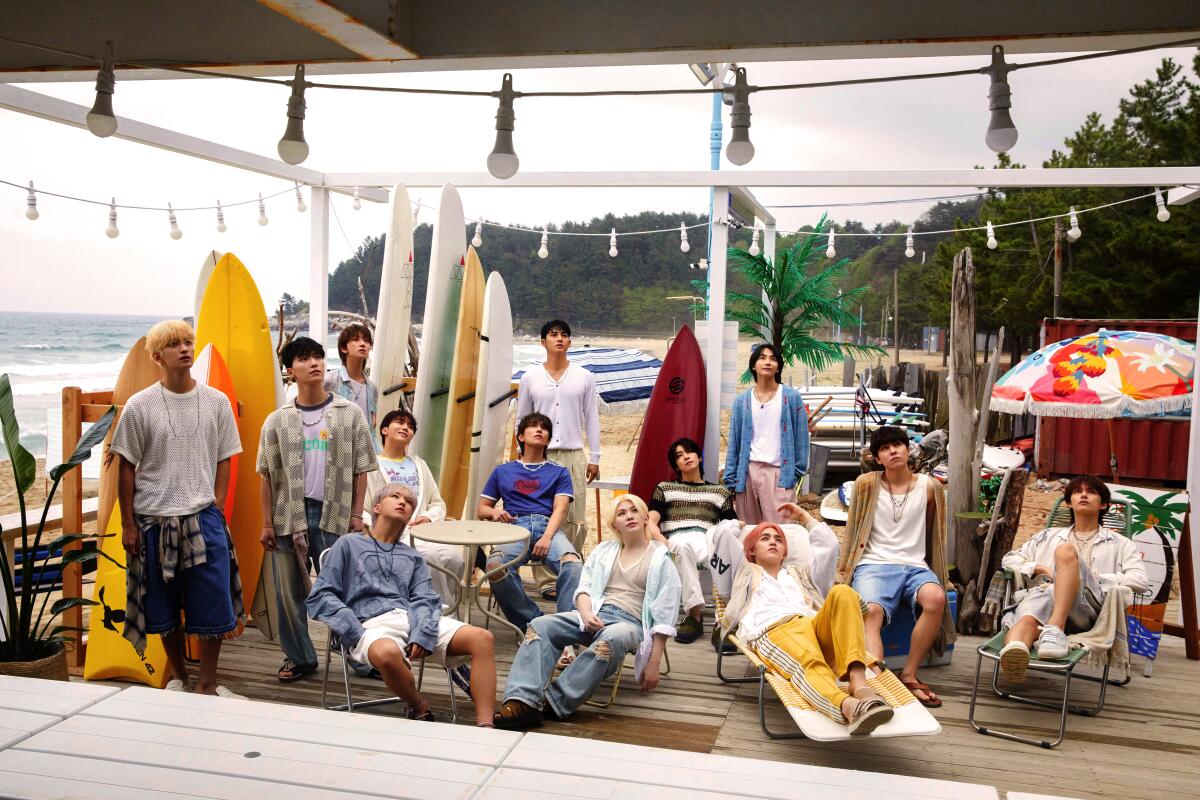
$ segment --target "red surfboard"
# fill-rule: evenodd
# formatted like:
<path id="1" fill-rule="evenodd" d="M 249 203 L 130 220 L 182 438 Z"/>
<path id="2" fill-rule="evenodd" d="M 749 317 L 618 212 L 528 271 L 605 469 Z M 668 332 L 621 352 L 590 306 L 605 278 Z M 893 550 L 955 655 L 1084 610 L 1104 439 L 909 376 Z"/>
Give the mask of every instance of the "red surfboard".
<path id="1" fill-rule="evenodd" d="M 671 443 L 682 437 L 691 438 L 703 448 L 707 409 L 706 374 L 701 352 L 691 328 L 685 325 L 679 331 L 667 354 L 655 383 L 645 415 L 630 480 L 630 492 L 649 502 L 657 483 L 677 478 L 667 461 L 667 450 Z"/>

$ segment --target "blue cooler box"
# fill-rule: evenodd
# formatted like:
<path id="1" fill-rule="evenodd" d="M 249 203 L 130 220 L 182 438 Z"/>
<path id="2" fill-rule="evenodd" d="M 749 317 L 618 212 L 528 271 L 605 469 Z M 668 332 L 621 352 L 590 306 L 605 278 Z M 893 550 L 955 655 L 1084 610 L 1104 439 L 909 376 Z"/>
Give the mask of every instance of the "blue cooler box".
<path id="1" fill-rule="evenodd" d="M 915 623 L 914 609 L 905 602 L 898 608 L 891 621 L 881 632 L 884 649 L 884 660 L 889 669 L 898 672 L 904 665 L 907 658 L 912 633 Z M 931 651 L 921 666 L 943 666 L 951 663 L 954 647 L 952 642 L 942 656 L 937 656 Z M 957 621 L 957 592 L 953 590 L 946 592 L 952 619 Z"/>

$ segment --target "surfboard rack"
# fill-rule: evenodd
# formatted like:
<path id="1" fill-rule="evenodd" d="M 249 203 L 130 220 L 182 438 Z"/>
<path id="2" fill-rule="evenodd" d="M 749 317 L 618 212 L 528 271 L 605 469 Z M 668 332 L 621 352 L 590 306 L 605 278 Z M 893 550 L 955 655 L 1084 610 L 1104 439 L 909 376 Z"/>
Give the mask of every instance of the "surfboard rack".
<path id="1" fill-rule="evenodd" d="M 518 391 L 516 388 L 512 388 L 505 394 L 495 400 L 491 401 L 488 405 L 489 408 L 493 408 L 501 403 L 506 401 L 517 395 Z"/>
<path id="2" fill-rule="evenodd" d="M 468 400 L 473 399 L 476 395 L 476 391 L 471 391 L 462 396 L 456 398 L 455 402 L 458 403 L 466 402 Z"/>

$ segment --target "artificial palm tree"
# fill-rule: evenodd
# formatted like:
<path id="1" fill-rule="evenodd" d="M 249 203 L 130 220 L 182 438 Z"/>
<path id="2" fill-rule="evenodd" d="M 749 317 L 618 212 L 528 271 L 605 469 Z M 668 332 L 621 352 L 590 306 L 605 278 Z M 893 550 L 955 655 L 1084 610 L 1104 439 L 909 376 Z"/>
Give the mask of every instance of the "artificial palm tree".
<path id="1" fill-rule="evenodd" d="M 845 274 L 851 259 L 843 258 L 811 274 L 814 263 L 825 255 L 821 249 L 828 239 L 826 219 L 823 215 L 812 233 L 801 237 L 790 249 L 781 250 L 772 262 L 765 253 L 754 255 L 740 248 L 729 248 L 728 268 L 743 275 L 749 283 L 760 287 L 761 294 L 728 291 L 726 319 L 738 322 L 740 334 L 774 346 L 781 356 L 784 367 L 798 362 L 817 372 L 850 356 L 887 355 L 879 346 L 836 342 L 819 338 L 815 332 L 832 324 L 853 327 L 861 323 L 860 317 L 845 309 L 853 308 L 867 287 L 860 287 L 838 294 L 837 280 Z M 707 289 L 707 281 L 694 281 L 698 289 Z M 750 380 L 749 371 L 742 374 L 742 383 Z"/>

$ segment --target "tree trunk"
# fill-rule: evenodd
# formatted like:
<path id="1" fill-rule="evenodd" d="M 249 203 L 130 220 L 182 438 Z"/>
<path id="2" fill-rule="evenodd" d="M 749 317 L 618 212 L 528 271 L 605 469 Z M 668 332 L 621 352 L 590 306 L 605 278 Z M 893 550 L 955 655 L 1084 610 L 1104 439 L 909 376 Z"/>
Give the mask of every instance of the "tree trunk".
<path id="1" fill-rule="evenodd" d="M 974 542 L 976 523 L 972 520 L 961 520 L 955 515 L 974 510 L 977 500 L 971 494 L 972 483 L 971 474 L 975 440 L 975 372 L 975 272 L 970 248 L 965 248 L 954 258 L 951 293 L 950 366 L 948 374 L 949 424 L 949 473 L 947 513 L 947 558 L 959 567 L 960 574 L 974 575 L 978 572 L 979 553 Z"/>

